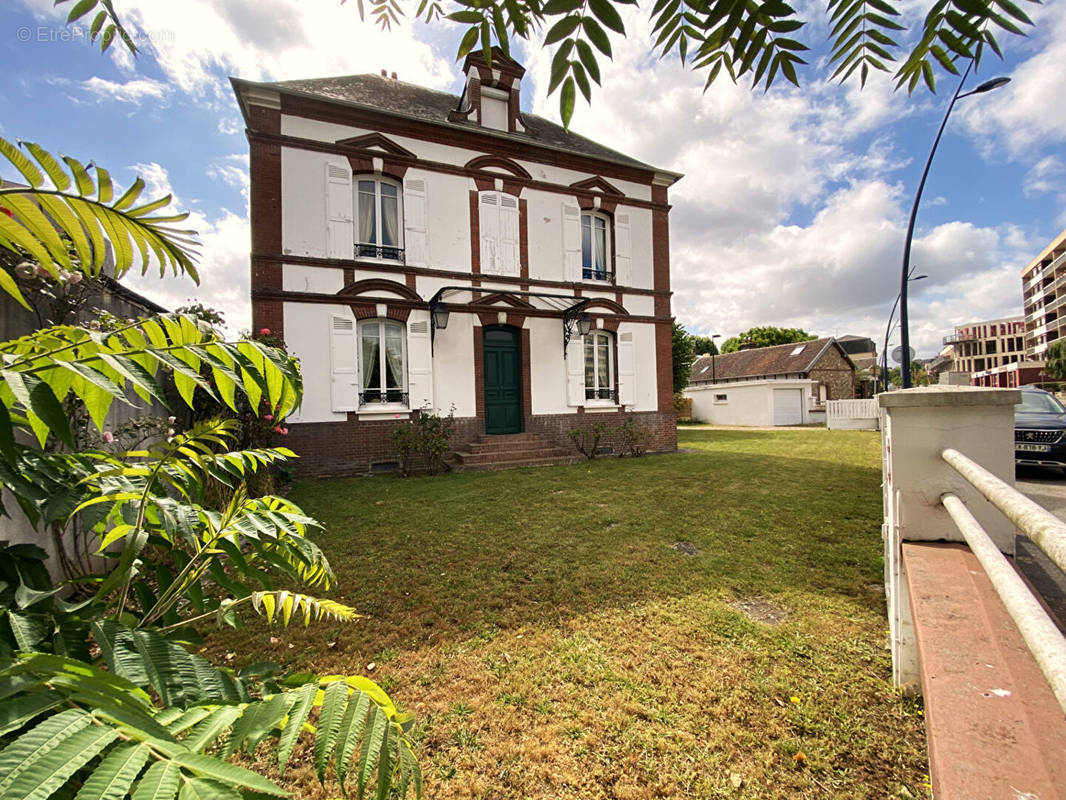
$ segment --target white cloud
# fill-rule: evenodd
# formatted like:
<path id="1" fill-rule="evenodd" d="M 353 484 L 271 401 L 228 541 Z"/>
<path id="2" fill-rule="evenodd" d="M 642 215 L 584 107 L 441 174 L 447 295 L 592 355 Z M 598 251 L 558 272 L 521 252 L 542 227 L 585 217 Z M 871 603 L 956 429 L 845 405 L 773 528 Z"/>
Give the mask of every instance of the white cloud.
<path id="1" fill-rule="evenodd" d="M 1012 83 L 987 95 L 980 95 L 966 100 L 962 115 L 974 139 L 989 153 L 1003 147 L 1012 158 L 1021 159 L 1032 154 L 1033 149 L 1066 141 L 1066 103 L 1062 102 L 1063 76 L 1066 69 L 1066 3 L 1049 3 L 1042 6 L 1025 6 L 1036 24 L 1031 37 L 1034 54 L 1020 63 L 1010 74 Z M 998 64 L 989 60 L 984 79 L 996 74 Z M 1004 34 L 1010 46 L 1025 46 L 1021 41 Z"/>
<path id="2" fill-rule="evenodd" d="M 181 228 L 196 231 L 198 242 L 196 264 L 201 283 L 197 285 L 187 276 L 159 276 L 157 262 L 151 265 L 147 274 L 141 277 L 134 269 L 123 280 L 124 284 L 171 310 L 197 300 L 209 306 L 225 312 L 228 328 L 232 333 L 250 326 L 249 267 L 250 230 L 246 208 L 239 213 L 223 208 L 219 214 L 210 216 L 200 211 L 191 211 L 189 218 L 180 224 Z M 141 198 L 148 200 L 172 194 L 174 198 L 170 207 L 180 211 L 188 206 L 174 191 L 168 170 L 155 162 L 132 164 L 130 172 L 141 177 L 147 183 Z M 240 154 L 219 160 L 211 169 L 217 169 L 220 180 L 240 182 L 233 172 L 242 170 L 241 162 L 248 160 Z"/>
<path id="3" fill-rule="evenodd" d="M 146 99 L 162 99 L 168 91 L 166 84 L 150 79 L 136 79 L 121 83 L 108 80 L 95 76 L 82 82 L 81 87 L 84 91 L 99 100 L 111 100 L 134 104 L 139 104 Z"/>
<path id="4" fill-rule="evenodd" d="M 135 29 L 168 79 L 184 91 L 217 102 L 217 108 L 232 111 L 233 102 L 226 76 L 231 75 L 253 80 L 279 80 L 377 71 L 383 68 L 399 72 L 402 80 L 442 88 L 454 77 L 450 58 L 438 54 L 417 36 L 423 28 L 407 20 L 390 32 L 383 32 L 370 22 L 360 22 L 355 2 L 343 4 L 338 0 L 206 0 L 127 0 L 123 5 L 124 20 Z"/>
<path id="5" fill-rule="evenodd" d="M 174 196 L 173 204 L 177 205 L 177 199 L 170 181 L 168 170 L 160 164 L 153 162 L 147 163 L 137 163 L 131 166 L 130 170 L 143 180 L 146 188 L 142 191 L 142 199 L 147 201 L 157 199 L 169 194 Z"/>
<path id="6" fill-rule="evenodd" d="M 233 333 L 250 327 L 249 249 L 250 231 L 246 216 L 224 210 L 218 218 L 210 219 L 195 211 L 185 224 L 198 232 L 201 245 L 197 262 L 201 283 L 197 286 L 189 277 L 167 277 L 160 279 L 157 272 L 150 271 L 146 276 L 129 276 L 122 282 L 172 311 L 195 300 L 225 312 L 228 330 Z"/>
<path id="7" fill-rule="evenodd" d="M 628 39 L 614 41 L 615 60 L 605 67 L 604 87 L 596 91 L 592 110 L 580 99 L 573 124 L 577 131 L 658 166 L 686 174 L 671 191 L 671 237 L 674 313 L 689 329 L 731 335 L 755 325 L 793 326 L 828 335 L 859 334 L 881 339 L 898 286 L 911 189 L 901 186 L 892 175 L 909 161 L 888 138 L 898 120 L 927 111 L 931 102 L 893 91 L 891 77 L 874 74 L 863 90 L 808 78 L 804 90 L 776 86 L 766 93 L 720 80 L 703 94 L 703 76 L 682 68 L 675 60 L 649 60 L 647 23 L 630 11 Z M 911 285 L 909 308 L 913 343 L 923 356 L 939 352 L 942 337 L 956 323 L 1021 313 L 1020 268 L 1030 257 L 1032 242 L 1014 225 L 983 228 L 961 219 L 916 233 L 911 261 L 927 278 Z M 551 51 L 533 49 L 527 65 L 535 82 L 534 111 L 557 119 L 558 97 L 546 98 Z"/>
<path id="8" fill-rule="evenodd" d="M 249 196 L 250 177 L 249 172 L 249 154 L 232 154 L 220 159 L 216 159 L 208 169 L 207 174 L 211 177 L 239 190 L 246 203 Z"/>
<path id="9" fill-rule="evenodd" d="M 1066 192 L 1066 166 L 1059 157 L 1052 155 L 1039 160 L 1027 173 L 1024 180 L 1024 191 L 1027 196 L 1032 196 L 1049 193 L 1061 193 Z"/>

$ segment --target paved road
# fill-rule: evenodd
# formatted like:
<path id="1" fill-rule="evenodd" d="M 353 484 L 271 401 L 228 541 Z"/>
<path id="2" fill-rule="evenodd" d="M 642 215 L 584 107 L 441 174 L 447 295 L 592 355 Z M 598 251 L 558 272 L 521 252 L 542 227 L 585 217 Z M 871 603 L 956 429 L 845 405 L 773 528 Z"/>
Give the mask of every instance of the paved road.
<path id="1" fill-rule="evenodd" d="M 1025 537 L 1019 536 L 1017 541 L 1016 564 L 1042 595 L 1054 614 L 1058 617 L 1060 629 L 1066 633 L 1066 575 L 1037 547 Z M 1017 467 L 1016 484 L 1018 490 L 1066 522 L 1066 475 L 1057 470 L 1034 467 Z"/>

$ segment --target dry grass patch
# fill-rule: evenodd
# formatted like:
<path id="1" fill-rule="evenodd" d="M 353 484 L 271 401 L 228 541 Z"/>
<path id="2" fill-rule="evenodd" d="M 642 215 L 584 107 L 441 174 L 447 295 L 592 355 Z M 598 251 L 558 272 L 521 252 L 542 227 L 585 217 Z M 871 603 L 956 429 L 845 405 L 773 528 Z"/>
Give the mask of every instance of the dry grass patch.
<path id="1" fill-rule="evenodd" d="M 603 460 L 571 467 L 406 480 L 387 478 L 301 483 L 293 497 L 328 526 L 320 540 L 342 580 L 342 598 L 370 616 L 351 626 L 277 632 L 255 626 L 214 640 L 211 649 L 232 651 L 236 665 L 273 656 L 296 668 L 368 673 L 386 687 L 400 705 L 414 711 L 427 798 L 875 798 L 920 796 L 926 773 L 921 710 L 890 687 L 883 598 L 866 588 L 880 579 L 878 438 L 865 432 L 792 431 L 788 432 L 681 431 L 682 445 L 694 452 L 633 460 Z M 309 768 L 287 776 L 299 798 L 337 797 L 337 786 L 319 787 Z M 672 548 L 678 541 L 693 545 L 691 555 Z"/>

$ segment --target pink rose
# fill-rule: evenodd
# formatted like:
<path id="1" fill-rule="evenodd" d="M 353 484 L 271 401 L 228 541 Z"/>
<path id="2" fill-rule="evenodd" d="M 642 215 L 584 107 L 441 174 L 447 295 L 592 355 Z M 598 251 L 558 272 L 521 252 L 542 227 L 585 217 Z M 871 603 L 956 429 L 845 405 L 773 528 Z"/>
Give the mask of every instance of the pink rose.
<path id="1" fill-rule="evenodd" d="M 260 329 L 259 334 L 265 336 L 271 335 L 271 330 L 268 328 L 263 327 L 265 328 Z"/>
<path id="2" fill-rule="evenodd" d="M 105 443 L 109 444 L 113 443 L 114 439 L 114 434 L 110 431 L 104 431 L 103 435 L 103 439 Z"/>
<path id="3" fill-rule="evenodd" d="M 264 420 L 270 422 L 268 421 L 273 421 L 274 417 L 272 414 L 265 414 L 263 417 Z"/>
<path id="4" fill-rule="evenodd" d="M 273 427 L 273 431 L 280 434 L 282 430 L 281 426 L 280 425 Z"/>
<path id="5" fill-rule="evenodd" d="M 281 435 L 287 435 L 289 431 L 287 427 L 282 427 L 279 431 Z"/>

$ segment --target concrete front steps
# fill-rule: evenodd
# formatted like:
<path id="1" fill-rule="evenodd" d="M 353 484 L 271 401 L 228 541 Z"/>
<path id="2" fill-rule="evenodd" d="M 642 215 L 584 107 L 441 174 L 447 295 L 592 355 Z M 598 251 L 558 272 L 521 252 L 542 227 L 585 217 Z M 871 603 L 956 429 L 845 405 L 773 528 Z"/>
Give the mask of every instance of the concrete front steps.
<path id="1" fill-rule="evenodd" d="M 537 433 L 521 433 L 500 435 L 485 435 L 467 445 L 465 449 L 454 454 L 454 468 L 458 471 L 483 471 L 536 466 L 546 466 L 576 463 L 581 457 L 572 450 L 556 446 Z"/>

